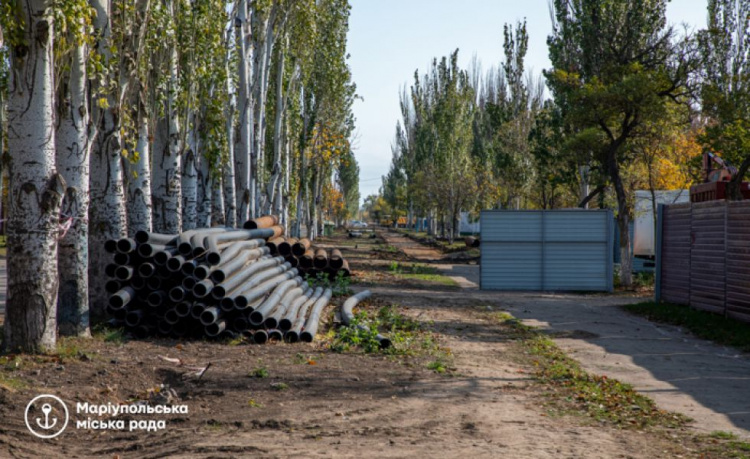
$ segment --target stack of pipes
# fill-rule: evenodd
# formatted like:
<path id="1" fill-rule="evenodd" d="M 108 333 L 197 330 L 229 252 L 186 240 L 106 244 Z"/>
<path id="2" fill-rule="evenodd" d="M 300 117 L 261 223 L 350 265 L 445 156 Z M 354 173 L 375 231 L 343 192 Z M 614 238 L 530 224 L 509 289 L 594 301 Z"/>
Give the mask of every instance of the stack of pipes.
<path id="1" fill-rule="evenodd" d="M 177 337 L 236 337 L 243 334 L 256 343 L 285 339 L 290 342 L 313 341 L 321 313 L 330 300 L 332 291 L 308 288 L 296 267 L 282 257 L 271 253 L 270 246 L 284 234 L 276 216 L 265 216 L 244 224 L 246 229 L 222 228 L 195 229 L 174 235 L 139 232 L 133 237 L 105 243 L 105 249 L 113 255 L 113 262 L 106 267 L 106 274 L 110 279 L 105 286 L 110 295 L 107 311 L 112 317 L 115 325 L 127 327 L 135 336 L 143 337 L 158 334 Z"/>
<path id="2" fill-rule="evenodd" d="M 344 259 L 340 250 L 336 249 L 327 250 L 313 247 L 309 239 L 305 238 L 277 237 L 268 241 L 267 246 L 271 256 L 280 256 L 303 276 L 317 277 L 318 273 L 325 273 L 332 281 L 340 275 L 347 277 L 351 275 L 348 261 Z M 249 228 L 247 222 L 244 227 Z"/>

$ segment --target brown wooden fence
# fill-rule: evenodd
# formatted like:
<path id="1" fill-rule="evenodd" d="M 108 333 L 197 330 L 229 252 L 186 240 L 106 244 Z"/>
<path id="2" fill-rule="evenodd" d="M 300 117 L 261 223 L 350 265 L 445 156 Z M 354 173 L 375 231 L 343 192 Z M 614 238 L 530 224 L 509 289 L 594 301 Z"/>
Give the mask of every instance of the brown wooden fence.
<path id="1" fill-rule="evenodd" d="M 750 322 L 750 201 L 735 202 L 711 201 L 712 202 L 677 204 L 660 207 L 657 240 L 657 258 L 656 299 L 686 305 Z"/>

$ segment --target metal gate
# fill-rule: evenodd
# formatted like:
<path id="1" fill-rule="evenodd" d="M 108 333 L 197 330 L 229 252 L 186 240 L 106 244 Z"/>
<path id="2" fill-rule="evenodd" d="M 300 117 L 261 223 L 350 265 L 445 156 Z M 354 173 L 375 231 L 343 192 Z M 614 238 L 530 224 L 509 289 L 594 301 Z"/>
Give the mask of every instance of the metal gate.
<path id="1" fill-rule="evenodd" d="M 579 291 L 613 291 L 613 218 L 611 210 L 571 210 L 503 210 L 481 211 L 481 262 L 480 287 L 484 290 Z"/>

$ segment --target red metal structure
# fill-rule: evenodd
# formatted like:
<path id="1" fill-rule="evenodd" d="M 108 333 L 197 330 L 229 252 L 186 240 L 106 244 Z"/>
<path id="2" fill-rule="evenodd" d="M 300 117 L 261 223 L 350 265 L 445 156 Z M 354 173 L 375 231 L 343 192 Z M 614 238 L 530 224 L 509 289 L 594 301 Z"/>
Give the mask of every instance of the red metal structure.
<path id="1" fill-rule="evenodd" d="M 727 185 L 737 173 L 737 169 L 721 158 L 709 152 L 705 152 L 703 156 L 704 183 L 692 186 L 690 189 L 690 201 L 694 203 L 721 200 L 727 199 Z M 750 184 L 743 182 L 740 186 L 741 193 L 744 199 L 750 199 Z M 714 163 L 720 167 L 713 168 Z"/>

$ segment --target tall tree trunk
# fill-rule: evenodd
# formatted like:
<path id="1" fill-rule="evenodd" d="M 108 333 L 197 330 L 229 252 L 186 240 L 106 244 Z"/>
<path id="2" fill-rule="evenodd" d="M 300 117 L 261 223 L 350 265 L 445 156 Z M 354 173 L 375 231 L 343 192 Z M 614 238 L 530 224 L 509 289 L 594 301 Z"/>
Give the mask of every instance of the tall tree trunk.
<path id="1" fill-rule="evenodd" d="M 56 343 L 56 316 L 58 289 L 58 224 L 61 201 L 65 190 L 65 182 L 55 169 L 55 134 L 53 50 L 54 27 L 51 0 L 27 0 L 16 3 L 22 22 L 20 26 L 24 44 L 14 45 L 11 51 L 11 77 L 8 108 L 9 126 L 10 175 L 8 229 L 8 283 L 5 322 L 5 339 L 3 346 L 6 351 L 20 350 L 30 352 L 54 350 Z"/>
<path id="2" fill-rule="evenodd" d="M 199 149 L 199 138 L 197 134 L 195 124 L 196 120 L 196 116 L 191 116 L 192 120 L 188 127 L 188 148 L 184 156 L 184 166 L 181 178 L 181 188 L 183 201 L 182 208 L 182 227 L 183 231 L 190 230 L 196 228 L 198 216 L 198 167 L 197 163 L 200 154 Z"/>
<path id="3" fill-rule="evenodd" d="M 248 16 L 248 0 L 240 0 L 237 17 L 239 26 L 237 33 L 237 40 L 239 44 L 239 85 L 237 93 L 238 106 L 239 139 L 238 148 L 235 152 L 236 167 L 235 171 L 236 189 L 236 204 L 239 222 L 243 222 L 250 218 L 251 197 L 251 177 L 253 173 L 251 159 L 253 140 L 254 110 L 251 99 L 250 76 L 251 48 L 250 44 L 251 38 L 250 22 Z"/>
<path id="4" fill-rule="evenodd" d="M 133 234 L 137 231 L 152 231 L 152 206 L 151 183 L 151 161 L 148 119 L 145 115 L 145 111 L 142 106 L 138 115 L 138 137 L 136 147 L 137 161 L 131 165 L 132 174 L 128 177 L 128 192 L 127 207 L 128 227 Z"/>
<path id="5" fill-rule="evenodd" d="M 225 110 L 227 138 L 227 159 L 222 169 L 223 195 L 223 202 L 222 211 L 224 216 L 220 219 L 221 223 L 234 228 L 237 226 L 237 210 L 235 174 L 235 148 L 234 123 L 234 107 L 231 101 L 228 101 Z M 232 87 L 229 69 L 229 58 L 228 54 L 225 64 L 227 75 L 227 93 L 232 95 Z M 219 208 L 216 204 L 220 200 L 214 199 L 214 211 Z M 215 222 L 220 220 L 213 219 L 211 220 Z"/>
<path id="6" fill-rule="evenodd" d="M 153 208 L 153 223 L 154 231 L 161 233 L 174 234 L 180 232 L 181 218 L 181 208 L 180 189 L 181 185 L 180 172 L 180 158 L 178 154 L 174 154 L 170 144 L 173 136 L 170 131 L 171 123 L 164 117 L 157 125 L 153 148 L 154 154 L 152 184 Z"/>
<path id="7" fill-rule="evenodd" d="M 103 318 L 108 296 L 104 288 L 105 278 L 102 274 L 106 265 L 111 262 L 111 258 L 104 250 L 104 242 L 109 239 L 118 239 L 126 235 L 127 225 L 123 183 L 123 168 L 121 152 L 120 123 L 117 97 L 110 93 L 105 96 L 107 103 L 106 108 L 100 108 L 98 104 L 92 104 L 92 117 L 98 125 L 97 137 L 92 147 L 90 174 L 89 250 L 89 302 L 91 321 Z M 97 50 L 107 63 L 112 57 L 110 51 L 111 24 L 110 20 L 111 0 L 90 0 L 97 13 L 94 22 L 98 35 Z M 105 90 L 108 84 L 104 83 L 101 87 L 92 87 L 92 96 L 98 90 Z"/>
<path id="8" fill-rule="evenodd" d="M 209 160 L 205 157 L 200 157 L 200 159 L 197 176 L 197 192 L 196 227 L 203 228 L 211 226 L 212 222 L 212 203 L 214 187 L 212 181 Z"/>
<path id="9" fill-rule="evenodd" d="M 276 98 L 275 118 L 274 127 L 274 152 L 273 167 L 267 190 L 267 208 L 264 212 L 273 213 L 277 215 L 280 213 L 280 193 L 278 193 L 278 184 L 281 180 L 282 168 L 283 129 L 284 109 L 283 82 L 284 70 L 285 52 L 282 50 L 279 54 L 277 65 Z"/>
<path id="10" fill-rule="evenodd" d="M 220 174 L 217 174 L 215 178 L 212 181 L 212 197 L 210 222 L 211 226 L 226 226 L 225 215 L 226 215 L 225 208 L 222 179 Z"/>
<path id="11" fill-rule="evenodd" d="M 71 226 L 59 242 L 58 252 L 59 286 L 57 319 L 60 334 L 71 336 L 89 336 L 88 259 L 89 161 L 91 134 L 86 81 L 86 60 L 87 48 L 84 43 L 79 43 L 74 49 L 71 56 L 69 73 L 65 72 L 60 76 L 58 87 L 62 92 L 58 109 L 59 120 L 55 139 L 57 166 L 58 170 L 65 178 L 67 187 L 61 211 L 62 221 Z"/>
<path id="12" fill-rule="evenodd" d="M 620 273 L 621 284 L 628 288 L 632 286 L 632 268 L 631 245 L 629 230 L 630 217 L 626 191 L 620 174 L 619 167 L 614 155 L 610 155 L 609 162 L 610 174 L 616 193 L 618 207 L 617 222 L 620 233 L 621 268 Z"/>

